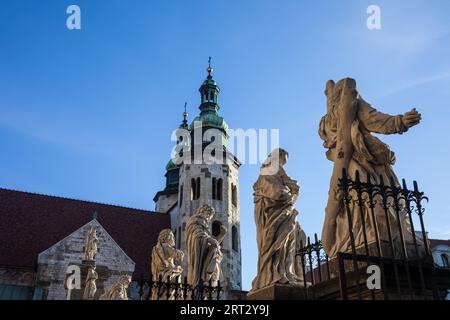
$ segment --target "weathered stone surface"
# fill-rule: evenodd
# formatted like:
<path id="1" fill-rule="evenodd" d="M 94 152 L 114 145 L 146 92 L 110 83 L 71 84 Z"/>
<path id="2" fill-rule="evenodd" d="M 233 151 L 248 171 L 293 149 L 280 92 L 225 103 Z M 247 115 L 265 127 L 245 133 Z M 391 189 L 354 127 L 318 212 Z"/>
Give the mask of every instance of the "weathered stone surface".
<path id="1" fill-rule="evenodd" d="M 99 243 L 99 248 L 96 258 L 96 268 L 99 278 L 97 282 L 98 291 L 97 289 L 96 298 L 104 287 L 110 286 L 118 280 L 121 275 L 127 274 L 131 275 L 134 272 L 135 264 L 119 246 L 103 227 L 99 224 L 97 220 L 93 220 L 88 223 L 51 247 L 43 252 L 39 254 L 36 286 L 44 289 L 44 299 L 53 300 L 64 300 L 68 297 L 65 287 L 66 272 L 69 265 L 77 265 L 81 267 L 82 276 L 81 274 L 83 288 L 88 268 L 92 266 L 92 262 L 84 261 L 84 249 L 86 236 L 92 226 L 96 229 Z"/>
<path id="2" fill-rule="evenodd" d="M 324 147 L 328 149 L 327 158 L 334 163 L 330 186 L 328 202 L 325 211 L 325 219 L 322 234 L 322 241 L 327 254 L 332 258 L 339 252 L 347 252 L 351 251 L 348 220 L 343 203 L 343 195 L 338 186 L 339 179 L 342 177 L 343 169 L 347 171 L 351 179 L 355 181 L 356 171 L 360 172 L 362 181 L 366 181 L 368 175 L 372 182 L 379 183 L 381 175 L 388 186 L 393 178 L 393 184 L 398 185 L 398 181 L 392 169 L 395 159 L 394 154 L 387 145 L 371 134 L 373 132 L 384 134 L 401 134 L 421 122 L 421 115 L 414 109 L 402 115 L 392 116 L 379 112 L 364 100 L 358 93 L 355 79 L 345 78 L 335 84 L 333 80 L 328 81 L 326 88 L 327 104 L 327 113 L 321 120 L 319 134 L 324 141 Z M 361 224 L 361 216 L 365 216 L 367 236 L 369 244 L 375 242 L 375 229 L 371 219 L 369 204 L 367 202 L 361 209 L 356 203 L 352 202 L 349 207 L 353 218 L 353 230 L 355 237 L 356 248 L 363 245 L 363 235 Z M 378 205 L 375 210 L 380 240 L 388 241 L 387 225 L 382 206 Z M 401 222 L 405 235 L 405 241 L 410 242 L 412 237 L 408 220 L 403 217 Z M 393 206 L 388 207 L 390 224 L 395 227 L 397 223 Z M 393 233 L 395 243 L 398 236 L 398 232 Z M 377 203 L 381 203 L 381 199 L 376 198 Z M 355 200 L 357 195 L 350 194 Z"/>
<path id="3" fill-rule="evenodd" d="M 157 245 L 152 249 L 152 265 L 151 265 L 153 281 L 164 281 L 166 284 L 168 280 L 171 283 L 181 282 L 181 275 L 183 271 L 182 267 L 178 264 L 184 259 L 184 254 L 182 251 L 175 248 L 175 237 L 170 229 L 165 229 L 160 232 Z M 158 288 L 154 288 L 152 298 L 154 300 L 162 300 L 167 298 L 167 294 L 169 293 L 169 300 L 177 299 L 183 297 L 175 297 L 175 289 L 168 292 L 166 287 L 159 291 Z"/>
<path id="4" fill-rule="evenodd" d="M 111 286 L 105 290 L 104 294 L 100 296 L 100 300 L 128 300 L 128 288 L 131 282 L 131 276 L 127 275 L 125 275 L 120 277 L 118 281 Z"/>
<path id="5" fill-rule="evenodd" d="M 232 298 L 236 295 L 230 295 L 233 290 L 242 290 L 241 261 L 240 222 L 240 208 L 238 172 L 239 167 L 233 163 L 234 159 L 229 159 L 226 165 L 218 164 L 198 164 L 182 165 L 180 169 L 180 190 L 184 190 L 178 193 L 182 201 L 171 211 L 172 229 L 176 236 L 177 247 L 186 253 L 186 227 L 188 219 L 195 214 L 199 207 L 205 204 L 209 205 L 214 208 L 216 213 L 209 227 L 212 231 L 212 224 L 217 223 L 227 228 L 227 232 L 221 244 L 223 256 L 221 267 L 223 278 L 221 284 L 225 290 L 222 295 L 223 298 Z M 222 179 L 223 183 L 222 200 L 213 199 L 212 192 L 212 182 L 213 178 Z M 197 200 L 191 200 L 191 185 L 192 179 L 200 178 L 200 198 Z M 184 270 L 183 276 L 187 276 L 187 259 L 184 259 L 182 266 Z M 233 203 L 233 190 L 234 188 L 235 200 Z M 235 230 L 235 237 L 233 240 L 233 230 Z M 205 168 L 209 170 L 207 175 L 206 173 Z"/>
<path id="6" fill-rule="evenodd" d="M 85 286 L 83 295 L 83 299 L 86 300 L 93 300 L 97 291 L 96 281 L 98 278 L 98 274 L 95 269 L 96 269 L 95 265 L 94 267 L 89 267 L 85 282 Z"/>
<path id="7" fill-rule="evenodd" d="M 254 213 L 257 230 L 258 260 L 257 274 L 252 284 L 252 292 L 277 284 L 302 285 L 302 273 L 296 257 L 296 252 L 299 248 L 301 242 L 305 243 L 305 235 L 296 220 L 298 213 L 294 206 L 299 194 L 299 185 L 287 175 L 283 168 L 288 159 L 288 153 L 282 149 L 275 149 L 264 163 L 261 169 L 260 175 L 254 186 Z"/>
<path id="8" fill-rule="evenodd" d="M 32 269 L 19 268 L 9 267 L 0 267 L 0 284 L 21 286 L 34 287 L 36 279 L 36 271 Z"/>
<path id="9" fill-rule="evenodd" d="M 70 263 L 69 266 L 78 266 L 80 269 L 81 285 L 81 289 L 73 289 L 70 294 L 70 300 L 98 300 L 100 296 L 104 291 L 105 283 L 109 278 L 111 274 L 111 270 L 104 266 L 96 266 L 94 261 L 83 261 L 81 265 L 76 263 Z M 95 267 L 95 270 L 97 279 L 95 281 L 95 293 L 90 298 L 85 296 L 86 290 L 90 290 L 86 285 L 89 274 L 89 270 Z M 68 294 L 67 287 L 67 279 L 68 275 L 67 275 L 63 282 L 66 296 L 66 298 Z"/>
<path id="10" fill-rule="evenodd" d="M 91 228 L 88 233 L 86 237 L 86 240 L 84 250 L 84 259 L 87 261 L 94 261 L 98 251 L 98 239 L 97 234 L 95 229 L 92 225 Z"/>
<path id="11" fill-rule="evenodd" d="M 222 275 L 221 264 L 223 257 L 220 244 L 223 240 L 227 231 L 223 225 L 220 231 L 220 234 L 215 237 L 212 236 L 209 229 L 209 225 L 215 214 L 214 208 L 205 205 L 199 208 L 196 214 L 189 219 L 186 228 L 187 255 L 188 259 L 188 283 L 193 286 L 199 285 L 203 282 L 207 286 L 211 280 L 212 285 L 216 286 Z"/>

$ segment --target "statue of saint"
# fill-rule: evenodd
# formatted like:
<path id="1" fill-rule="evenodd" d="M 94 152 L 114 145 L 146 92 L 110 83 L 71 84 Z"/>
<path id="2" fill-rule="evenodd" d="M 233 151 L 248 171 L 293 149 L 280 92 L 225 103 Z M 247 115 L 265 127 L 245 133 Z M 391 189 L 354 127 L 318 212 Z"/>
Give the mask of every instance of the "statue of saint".
<path id="1" fill-rule="evenodd" d="M 131 276 L 127 275 L 123 276 L 121 276 L 117 282 L 110 287 L 105 290 L 104 294 L 100 296 L 100 300 L 128 300 L 128 296 L 127 291 L 129 286 L 131 282 Z"/>
<path id="2" fill-rule="evenodd" d="M 97 291 L 96 280 L 98 279 L 98 275 L 96 271 L 96 267 L 95 266 L 88 268 L 88 271 L 85 284 L 85 288 L 83 296 L 84 301 L 85 300 L 93 300 L 96 292 Z"/>
<path id="3" fill-rule="evenodd" d="M 159 233 L 157 245 L 153 248 L 152 253 L 151 268 L 153 281 L 157 281 L 162 280 L 165 284 L 168 281 L 173 284 L 177 279 L 181 283 L 181 275 L 184 269 L 178 264 L 181 263 L 184 257 L 184 253 L 182 251 L 175 248 L 175 239 L 174 235 L 170 229 L 164 229 Z M 160 299 L 159 300 L 167 299 L 167 287 L 160 290 L 154 287 L 153 291 L 152 298 L 154 300 Z M 175 300 L 175 290 L 171 290 L 169 300 Z"/>
<path id="4" fill-rule="evenodd" d="M 210 228 L 210 223 L 216 211 L 210 206 L 205 205 L 200 207 L 194 215 L 188 219 L 186 230 L 186 245 L 188 260 L 188 274 L 187 278 L 188 282 L 191 286 L 197 286 L 203 281 L 203 285 L 208 285 L 211 280 L 213 286 L 216 286 L 221 277 L 221 269 L 220 265 L 223 258 L 220 244 L 223 240 L 227 231 L 223 224 L 219 234 L 216 238 L 211 235 Z"/>
<path id="5" fill-rule="evenodd" d="M 393 116 L 379 112 L 363 99 L 358 93 L 355 80 L 346 77 L 335 84 L 331 79 L 326 85 L 327 113 L 321 120 L 319 134 L 324 143 L 324 147 L 328 149 L 327 158 L 334 163 L 322 236 L 323 245 L 329 257 L 335 257 L 338 252 L 351 252 L 351 246 L 349 232 L 349 224 L 342 196 L 337 183 L 342 176 L 343 168 L 347 171 L 350 179 L 355 180 L 356 171 L 360 172 L 361 181 L 366 181 L 368 174 L 373 183 L 379 183 L 382 175 L 385 185 L 390 185 L 391 177 L 397 186 L 398 180 L 392 168 L 395 162 L 395 156 L 388 146 L 371 133 L 388 134 L 402 134 L 421 122 L 421 115 L 414 109 L 402 115 Z M 352 202 L 350 206 L 353 223 L 352 229 L 355 236 L 355 244 L 359 252 L 364 246 L 361 213 L 365 218 L 369 245 L 375 242 L 375 230 L 368 204 L 364 205 L 362 213 L 357 203 Z M 385 214 L 381 204 L 381 199 L 378 199 L 375 212 L 381 244 L 388 242 L 388 234 Z M 392 206 L 389 210 L 389 219 L 394 239 L 398 239 L 397 219 Z M 410 241 L 412 236 L 408 220 L 403 214 L 401 222 L 405 236 L 405 241 Z M 357 199 L 356 194 L 351 194 L 353 199 Z"/>
<path id="6" fill-rule="evenodd" d="M 84 256 L 85 254 L 84 260 L 89 261 L 95 261 L 95 260 L 98 250 L 97 243 L 98 245 L 98 239 L 95 228 L 92 225 L 88 233 L 85 243 L 84 252 Z"/>
<path id="7" fill-rule="evenodd" d="M 300 189 L 296 181 L 291 179 L 286 173 L 283 167 L 288 161 L 288 152 L 282 149 L 274 149 L 262 166 L 258 180 L 254 185 L 254 216 L 257 229 L 257 244 L 259 253 L 257 274 L 252 284 L 252 292 L 275 284 L 286 284 L 301 285 L 301 275 L 296 273 L 301 271 L 296 266 L 296 252 L 299 248 L 297 242 L 305 236 L 296 220 L 298 213 L 294 206 L 299 194 Z"/>

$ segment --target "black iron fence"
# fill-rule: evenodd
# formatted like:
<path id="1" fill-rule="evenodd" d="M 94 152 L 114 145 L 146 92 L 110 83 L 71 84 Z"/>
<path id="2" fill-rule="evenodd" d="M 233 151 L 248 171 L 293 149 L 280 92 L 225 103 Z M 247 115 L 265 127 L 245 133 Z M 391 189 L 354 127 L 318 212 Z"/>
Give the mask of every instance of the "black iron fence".
<path id="1" fill-rule="evenodd" d="M 188 284 L 187 277 L 182 278 L 181 276 L 171 279 L 163 279 L 161 275 L 157 281 L 150 280 L 150 281 L 141 280 L 138 282 L 139 286 L 139 300 L 220 300 L 222 297 L 223 289 L 221 286 L 220 281 L 215 285 L 213 285 L 212 281 L 206 282 L 201 281 L 198 285 L 194 286 Z"/>
<path id="2" fill-rule="evenodd" d="M 375 181 L 368 175 L 363 182 L 358 171 L 351 180 L 345 170 L 339 184 L 343 200 L 343 208 L 348 224 L 349 247 L 333 257 L 328 256 L 315 233 L 313 241 L 308 237 L 305 244 L 301 243 L 300 248 L 297 253 L 297 262 L 300 266 L 307 299 L 335 298 L 350 299 L 442 299 L 450 286 L 450 274 L 437 274 L 431 253 L 425 228 L 423 203 L 429 199 L 419 189 L 417 182 L 413 182 L 413 189 L 408 189 L 404 179 L 401 185 L 393 178 L 386 182 L 381 176 Z M 381 288 L 375 289 L 368 286 L 368 271 L 370 266 L 376 266 L 380 274 Z M 333 286 L 338 289 L 338 293 L 333 295 Z M 420 225 L 419 232 L 414 228 Z M 448 281 L 440 281 L 446 277 Z"/>

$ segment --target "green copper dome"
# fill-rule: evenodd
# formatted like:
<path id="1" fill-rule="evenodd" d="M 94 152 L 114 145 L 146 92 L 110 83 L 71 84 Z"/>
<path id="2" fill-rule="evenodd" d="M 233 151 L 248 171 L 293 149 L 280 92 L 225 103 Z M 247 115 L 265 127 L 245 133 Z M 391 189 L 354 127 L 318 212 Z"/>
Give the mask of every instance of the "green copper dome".
<path id="1" fill-rule="evenodd" d="M 220 88 L 217 84 L 213 79 L 212 74 L 213 70 L 210 63 L 211 61 L 211 57 L 209 60 L 209 66 L 207 70 L 208 74 L 207 79 L 204 81 L 199 89 L 201 96 L 201 104 L 199 108 L 201 112 L 192 122 L 189 127 L 190 131 L 194 130 L 195 122 L 201 122 L 203 128 L 215 128 L 224 131 L 226 134 L 228 130 L 228 125 L 222 117 L 220 117 L 218 112 L 220 108 L 218 102 L 218 97 L 220 92 Z"/>
<path id="2" fill-rule="evenodd" d="M 228 131 L 228 125 L 222 117 L 215 113 L 205 113 L 196 117 L 190 125 L 190 131 L 194 130 L 194 126 L 195 122 L 201 122 L 203 128 L 207 127 L 220 129 L 226 132 Z"/>
<path id="3" fill-rule="evenodd" d="M 171 171 L 169 170 L 177 169 L 178 167 L 173 161 L 171 158 L 170 160 L 167 164 L 166 167 L 166 171 Z"/>

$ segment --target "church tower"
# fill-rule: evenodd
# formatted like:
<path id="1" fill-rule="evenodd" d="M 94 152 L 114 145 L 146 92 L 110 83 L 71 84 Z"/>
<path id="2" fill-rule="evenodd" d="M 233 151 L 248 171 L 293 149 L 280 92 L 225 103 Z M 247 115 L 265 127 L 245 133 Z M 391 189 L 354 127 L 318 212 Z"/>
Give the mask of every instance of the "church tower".
<path id="1" fill-rule="evenodd" d="M 224 119 L 219 116 L 219 105 L 218 100 L 220 89 L 212 76 L 213 70 L 210 65 L 207 70 L 208 76 L 199 89 L 201 98 L 200 113 L 187 128 L 186 121 L 187 114 L 185 112 L 184 128 L 190 131 L 190 148 L 192 160 L 189 164 L 185 162 L 178 166 L 169 161 L 166 175 L 167 181 L 166 190 L 157 194 L 155 200 L 157 209 L 170 211 L 173 231 L 176 236 L 176 247 L 186 252 L 186 227 L 187 221 L 197 210 L 201 205 L 208 205 L 214 208 L 216 213 L 210 226 L 213 237 L 219 235 L 222 225 L 227 229 L 227 233 L 221 245 L 223 254 L 221 286 L 225 289 L 225 298 L 232 298 L 232 291 L 240 291 L 242 287 L 241 272 L 240 214 L 239 209 L 239 190 L 238 177 L 239 161 L 226 148 L 228 137 L 228 126 Z M 212 141 L 219 142 L 223 151 L 223 163 L 205 163 L 204 159 L 194 161 L 194 149 L 204 150 Z M 172 175 L 178 174 L 176 197 L 169 180 Z M 200 134 L 213 131 L 217 134 L 212 138 L 202 134 L 202 138 L 194 137 L 194 133 L 198 134 L 200 128 Z M 184 261 L 185 273 L 188 261 Z"/>

